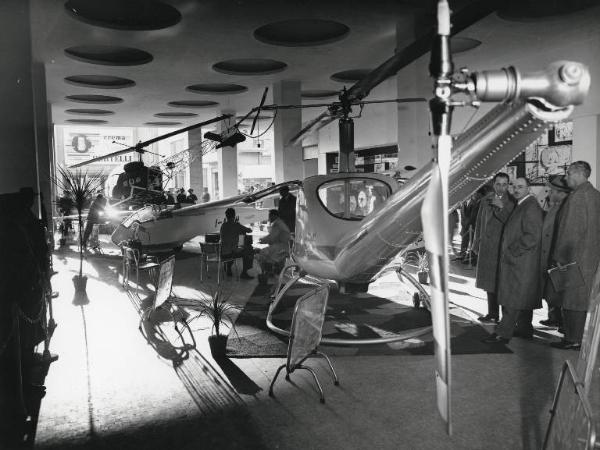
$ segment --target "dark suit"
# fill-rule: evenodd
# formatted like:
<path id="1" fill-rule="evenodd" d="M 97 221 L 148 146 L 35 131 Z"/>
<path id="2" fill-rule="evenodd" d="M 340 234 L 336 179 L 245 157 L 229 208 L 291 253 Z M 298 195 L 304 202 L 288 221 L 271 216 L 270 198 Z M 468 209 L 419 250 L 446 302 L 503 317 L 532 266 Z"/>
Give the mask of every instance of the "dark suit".
<path id="1" fill-rule="evenodd" d="M 533 329 L 531 324 L 532 310 L 541 307 L 541 292 L 539 279 L 541 239 L 543 219 L 543 212 L 534 195 L 529 195 L 518 203 L 505 225 L 501 245 L 498 282 L 498 303 L 503 306 L 503 317 L 496 331 L 499 336 L 507 339 L 511 339 L 516 324 L 520 333 L 531 336 Z"/>
<path id="2" fill-rule="evenodd" d="M 288 193 L 288 194 L 284 196 L 279 199 L 278 210 L 280 217 L 287 226 L 290 232 L 294 232 L 295 228 L 296 204 L 296 197 L 293 195 Z"/>
<path id="3" fill-rule="evenodd" d="M 508 193 L 502 197 L 503 207 L 502 209 L 495 207 L 490 204 L 496 193 L 492 192 L 481 200 L 477 217 L 473 250 L 477 252 L 478 256 L 476 278 L 476 287 L 486 291 L 488 298 L 488 315 L 499 318 L 499 309 L 496 296 L 497 289 L 496 286 L 497 282 L 498 264 L 501 236 L 506 221 L 510 215 L 514 207 L 514 202 L 512 198 Z"/>
<path id="4" fill-rule="evenodd" d="M 563 308 L 565 323 L 565 340 L 572 342 L 581 342 L 587 312 L 589 307 L 589 298 L 594 276 L 600 260 L 600 192 L 593 187 L 589 182 L 585 182 L 576 188 L 565 201 L 558 218 L 555 244 L 552 254 L 552 260 L 561 264 L 565 264 L 576 261 L 580 268 L 585 282 L 583 286 L 562 291 L 558 293 L 558 300 Z"/>

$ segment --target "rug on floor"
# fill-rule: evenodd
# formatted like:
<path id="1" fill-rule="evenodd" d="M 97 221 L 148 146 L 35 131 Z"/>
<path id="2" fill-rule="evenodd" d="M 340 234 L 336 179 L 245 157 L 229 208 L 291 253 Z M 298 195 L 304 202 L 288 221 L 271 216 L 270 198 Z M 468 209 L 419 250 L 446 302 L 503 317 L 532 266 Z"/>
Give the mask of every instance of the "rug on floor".
<path id="1" fill-rule="evenodd" d="M 409 300 L 404 304 L 385 298 L 366 293 L 344 294 L 332 291 L 329 297 L 323 332 L 323 338 L 363 339 L 389 336 L 407 330 L 431 325 L 431 316 L 426 308 L 414 308 Z M 266 318 L 270 300 L 269 295 L 273 288 L 273 285 L 258 285 L 235 321 L 234 331 L 230 333 L 227 345 L 227 356 L 233 358 L 286 357 L 288 337 L 275 334 L 266 327 Z M 486 344 L 480 341 L 490 334 L 481 326 L 469 320 L 459 308 L 451 308 L 451 348 L 453 354 L 512 353 L 510 349 L 502 344 Z M 385 344 L 339 346 L 321 345 L 320 347 L 327 355 L 426 355 L 433 354 L 433 334 L 429 332 L 416 338 Z M 273 323 L 280 328 L 289 329 L 296 300 L 310 289 L 311 285 L 299 285 L 289 290 L 281 301 L 273 317 Z"/>

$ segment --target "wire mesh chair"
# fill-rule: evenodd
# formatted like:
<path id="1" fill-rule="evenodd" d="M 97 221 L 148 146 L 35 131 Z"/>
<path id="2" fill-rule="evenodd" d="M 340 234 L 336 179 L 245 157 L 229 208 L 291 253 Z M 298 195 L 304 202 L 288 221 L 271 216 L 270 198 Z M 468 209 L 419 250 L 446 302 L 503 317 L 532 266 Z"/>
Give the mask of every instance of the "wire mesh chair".
<path id="1" fill-rule="evenodd" d="M 310 372 L 320 393 L 320 402 L 325 403 L 324 394 L 316 373 L 313 369 L 303 364 L 309 357 L 317 356 L 325 359 L 331 371 L 335 386 L 340 384 L 330 359 L 323 353 L 317 350 L 321 339 L 322 332 L 329 291 L 328 285 L 322 285 L 304 295 L 297 302 L 293 314 L 287 353 L 287 362 L 279 367 L 270 385 L 269 395 L 273 396 L 273 387 L 282 369 L 286 369 L 285 379 L 289 381 L 291 373 L 298 369 L 303 369 Z"/>
<path id="2" fill-rule="evenodd" d="M 131 247 L 124 245 L 121 246 L 122 256 L 122 279 L 124 288 L 128 288 L 131 271 L 135 269 L 136 277 L 136 289 L 139 285 L 139 275 L 140 271 L 147 271 L 152 282 L 152 283 L 156 285 L 156 271 L 160 266 L 157 258 L 153 256 L 143 255 L 138 248 Z"/>

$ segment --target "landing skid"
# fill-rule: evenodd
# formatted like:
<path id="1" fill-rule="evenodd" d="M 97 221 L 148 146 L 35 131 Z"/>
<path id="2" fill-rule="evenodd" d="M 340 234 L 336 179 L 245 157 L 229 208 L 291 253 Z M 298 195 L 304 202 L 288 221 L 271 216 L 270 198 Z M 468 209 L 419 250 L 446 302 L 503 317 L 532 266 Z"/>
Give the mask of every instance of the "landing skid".
<path id="1" fill-rule="evenodd" d="M 331 281 L 314 277 L 303 272 L 297 264 L 291 263 L 284 267 L 279 276 L 278 281 L 273 294 L 274 298 L 269 307 L 266 322 L 268 328 L 275 333 L 285 336 L 289 336 L 290 332 L 275 325 L 272 320 L 272 315 L 281 300 L 287 291 L 294 285 L 302 280 L 310 281 L 311 283 L 316 285 L 316 289 L 325 284 L 329 284 Z M 431 332 L 433 326 L 427 326 L 396 333 L 386 337 L 363 339 L 355 339 L 321 338 L 321 344 L 328 345 L 349 346 L 382 344 L 391 343 L 411 339 Z M 419 295 L 419 306 L 422 302 L 429 310 L 430 306 L 429 296 L 419 283 L 410 274 L 398 267 L 394 267 L 385 271 L 395 270 L 400 280 L 405 277 L 417 290 L 416 295 Z"/>

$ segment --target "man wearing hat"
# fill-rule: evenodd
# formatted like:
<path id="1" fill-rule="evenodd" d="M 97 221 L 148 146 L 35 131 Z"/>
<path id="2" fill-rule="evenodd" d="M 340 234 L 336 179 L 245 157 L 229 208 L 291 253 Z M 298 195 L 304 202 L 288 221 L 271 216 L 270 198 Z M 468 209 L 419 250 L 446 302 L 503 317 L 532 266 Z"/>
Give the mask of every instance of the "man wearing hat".
<path id="1" fill-rule="evenodd" d="M 198 198 L 194 193 L 194 189 L 190 188 L 188 191 L 187 202 L 191 204 L 196 204 L 198 200 Z"/>
<path id="2" fill-rule="evenodd" d="M 584 281 L 578 286 L 572 286 L 559 291 L 557 296 L 562 308 L 565 335 L 563 340 L 551 344 L 554 348 L 580 350 L 588 308 L 596 305 L 590 305 L 590 294 L 594 277 L 600 261 L 600 192 L 592 186 L 588 179 L 591 173 L 591 166 L 585 161 L 576 161 L 569 166 L 566 177 L 568 185 L 573 191 L 565 201 L 558 215 L 555 241 L 552 252 L 552 264 L 556 266 L 564 266 L 572 263 L 576 263 Z"/>
<path id="3" fill-rule="evenodd" d="M 548 195 L 549 209 L 545 214 L 542 229 L 541 252 L 541 266 L 542 272 L 541 277 L 543 297 L 548 304 L 548 316 L 547 320 L 541 320 L 540 324 L 551 327 L 562 327 L 562 317 L 560 305 L 557 302 L 557 293 L 549 279 L 547 271 L 550 267 L 550 258 L 555 227 L 560 209 L 571 190 L 567 183 L 566 176 L 562 175 L 550 176 L 550 178 L 546 185 L 550 190 Z"/>

